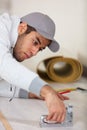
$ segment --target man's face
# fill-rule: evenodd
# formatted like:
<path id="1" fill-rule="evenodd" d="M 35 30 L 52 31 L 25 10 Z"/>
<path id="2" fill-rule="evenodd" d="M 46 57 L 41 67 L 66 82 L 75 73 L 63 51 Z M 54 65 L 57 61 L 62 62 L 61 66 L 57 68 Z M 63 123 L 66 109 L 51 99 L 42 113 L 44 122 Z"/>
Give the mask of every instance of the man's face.
<path id="1" fill-rule="evenodd" d="M 23 33 L 24 34 L 19 35 L 15 46 L 13 50 L 13 55 L 16 59 L 17 61 L 21 62 L 25 60 L 26 59 L 31 58 L 31 57 L 36 55 L 39 51 L 45 49 L 47 45 L 48 46 L 50 44 L 50 40 L 46 39 L 39 34 L 38 32 L 34 31 L 30 32 L 32 33 L 27 34 Z"/>

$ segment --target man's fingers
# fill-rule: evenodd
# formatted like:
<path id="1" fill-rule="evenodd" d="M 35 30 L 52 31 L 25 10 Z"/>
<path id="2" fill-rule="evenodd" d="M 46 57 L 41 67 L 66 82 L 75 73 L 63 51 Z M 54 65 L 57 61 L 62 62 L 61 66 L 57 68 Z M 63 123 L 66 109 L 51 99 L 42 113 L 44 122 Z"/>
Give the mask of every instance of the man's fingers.
<path id="1" fill-rule="evenodd" d="M 49 120 L 53 121 L 57 121 L 58 116 L 55 112 L 55 114 L 50 115 L 49 119 L 50 118 Z"/>
<path id="2" fill-rule="evenodd" d="M 65 96 L 61 94 L 57 93 L 57 96 L 62 100 L 69 100 L 69 97 Z"/>
<path id="3" fill-rule="evenodd" d="M 66 112 L 65 109 L 62 113 L 61 111 L 60 114 L 56 113 L 49 114 L 46 119 L 51 121 L 55 121 L 60 123 L 64 121 Z"/>
<path id="4" fill-rule="evenodd" d="M 46 119 L 49 120 L 51 120 L 54 114 L 49 114 Z"/>

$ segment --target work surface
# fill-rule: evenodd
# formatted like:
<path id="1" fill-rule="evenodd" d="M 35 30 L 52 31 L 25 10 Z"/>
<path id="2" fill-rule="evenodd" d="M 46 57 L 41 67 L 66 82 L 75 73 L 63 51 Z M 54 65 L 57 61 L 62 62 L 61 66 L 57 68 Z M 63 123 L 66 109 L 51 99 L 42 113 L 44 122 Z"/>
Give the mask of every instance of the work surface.
<path id="1" fill-rule="evenodd" d="M 40 129 L 49 130 L 78 130 L 76 129 L 83 130 L 87 130 L 87 97 L 87 92 L 84 92 L 79 90 L 77 91 L 72 91 L 71 93 L 65 94 L 70 97 L 70 100 L 64 102 L 66 106 L 69 104 L 73 105 L 73 126 L 71 127 L 54 127 L 40 128 L 39 123 L 41 114 L 42 115 L 46 115 L 48 112 L 45 102 L 40 100 L 30 99 L 18 99 L 16 98 L 9 102 L 9 98 L 6 98 L 0 97 L 0 110 L 6 118 L 10 124 L 13 130 L 42 130 Z M 86 88 L 87 82 L 87 80 L 85 80 L 81 79 L 80 81 L 72 84 L 64 85 L 58 84 L 61 88 L 71 87 L 78 87 L 78 84 L 80 88 L 81 87 Z M 0 130 L 5 130 L 5 129 L 0 121 Z M 57 84 L 53 84 L 55 85 L 53 86 L 57 88 Z"/>

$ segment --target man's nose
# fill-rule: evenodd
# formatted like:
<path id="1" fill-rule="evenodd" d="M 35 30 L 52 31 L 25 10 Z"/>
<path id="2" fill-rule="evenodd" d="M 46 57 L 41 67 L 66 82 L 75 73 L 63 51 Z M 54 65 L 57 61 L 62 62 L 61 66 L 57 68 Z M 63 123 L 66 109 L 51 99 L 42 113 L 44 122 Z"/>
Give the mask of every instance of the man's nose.
<path id="1" fill-rule="evenodd" d="M 37 54 L 39 50 L 39 49 L 40 48 L 36 47 L 32 49 L 32 52 L 33 56 Z"/>

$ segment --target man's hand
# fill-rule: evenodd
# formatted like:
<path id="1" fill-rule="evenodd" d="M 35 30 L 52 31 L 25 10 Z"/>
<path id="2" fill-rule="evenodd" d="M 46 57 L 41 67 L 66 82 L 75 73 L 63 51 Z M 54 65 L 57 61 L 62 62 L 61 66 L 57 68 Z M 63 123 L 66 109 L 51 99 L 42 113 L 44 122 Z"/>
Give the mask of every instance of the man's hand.
<path id="1" fill-rule="evenodd" d="M 69 97 L 63 95 L 58 92 L 56 92 L 58 97 L 62 100 L 69 100 Z"/>
<path id="2" fill-rule="evenodd" d="M 63 97 L 54 90 L 49 86 L 44 86 L 41 90 L 41 97 L 45 99 L 48 109 L 49 113 L 47 117 L 47 120 L 55 121 L 59 122 L 63 122 L 65 118 L 66 114 L 66 109 L 64 104 L 62 100 L 66 99 L 64 98 L 66 97 Z"/>
<path id="3" fill-rule="evenodd" d="M 44 86 L 41 90 L 41 97 L 39 97 L 36 95 L 32 93 L 29 93 L 29 98 L 31 98 L 45 100 L 48 108 L 49 113 L 47 117 L 47 120 L 50 120 L 60 122 L 64 121 L 66 113 L 66 109 L 64 104 L 63 101 L 64 100 L 68 100 L 69 98 L 65 96 L 64 96 L 61 94 L 60 94 L 54 90 L 49 86 Z"/>

